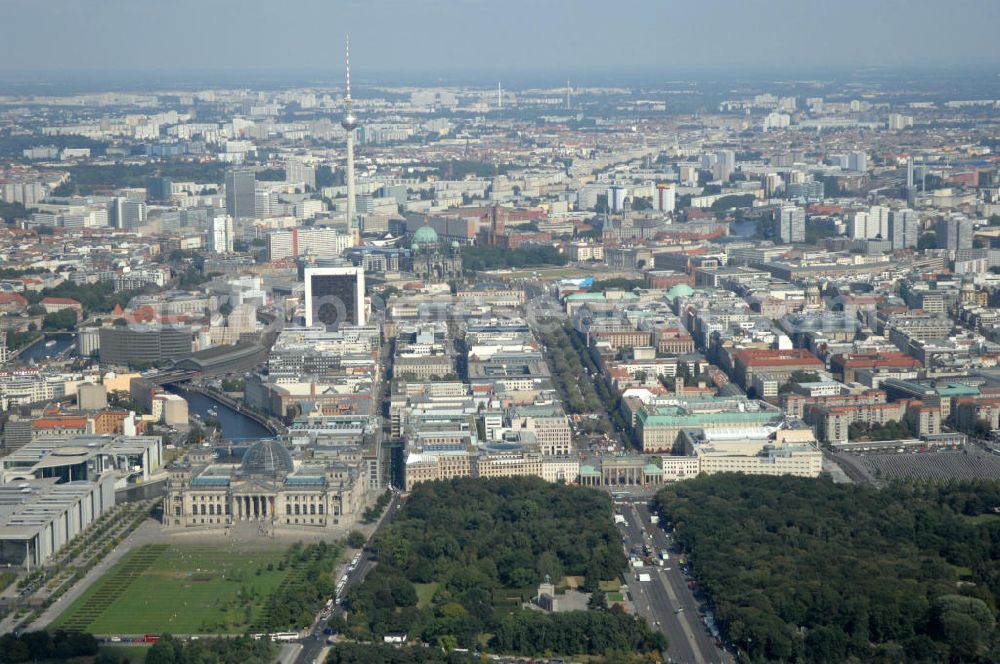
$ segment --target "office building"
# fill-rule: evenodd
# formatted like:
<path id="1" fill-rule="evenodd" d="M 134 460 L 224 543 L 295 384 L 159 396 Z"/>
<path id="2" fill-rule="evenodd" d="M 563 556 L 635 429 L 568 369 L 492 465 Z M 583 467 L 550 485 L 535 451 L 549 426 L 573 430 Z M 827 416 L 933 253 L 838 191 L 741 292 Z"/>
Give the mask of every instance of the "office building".
<path id="1" fill-rule="evenodd" d="M 155 202 L 167 202 L 171 200 L 173 183 L 171 179 L 165 177 L 153 176 L 146 179 L 147 200 Z"/>
<path id="2" fill-rule="evenodd" d="M 628 194 L 628 190 L 624 187 L 617 185 L 613 185 L 608 188 L 606 193 L 608 210 L 612 212 L 621 212 L 624 208 L 624 202 Z"/>
<path id="3" fill-rule="evenodd" d="M 300 160 L 295 158 L 287 160 L 285 169 L 286 173 L 285 181 L 289 183 L 302 183 L 307 187 L 313 190 L 316 190 L 316 172 L 315 167 Z"/>
<path id="4" fill-rule="evenodd" d="M 884 239 L 889 239 L 890 211 L 888 207 L 875 205 L 869 208 L 868 217 L 869 236 L 873 238 Z"/>
<path id="5" fill-rule="evenodd" d="M 673 185 L 663 184 L 658 184 L 656 188 L 655 197 L 655 206 L 657 211 L 667 213 L 674 211 L 676 206 L 676 190 Z"/>
<path id="6" fill-rule="evenodd" d="M 786 198 L 797 199 L 822 200 L 825 196 L 825 187 L 823 181 L 809 181 L 807 182 L 797 182 L 789 183 L 786 187 L 785 192 Z"/>
<path id="7" fill-rule="evenodd" d="M 974 226 L 972 220 L 959 215 L 952 215 L 938 220 L 935 227 L 937 238 L 938 248 L 952 250 L 972 248 Z"/>
<path id="8" fill-rule="evenodd" d="M 306 268 L 305 273 L 305 317 L 307 326 L 320 325 L 337 327 L 343 324 L 361 326 L 365 325 L 365 281 L 363 268 L 354 267 L 329 267 L 327 268 Z"/>
<path id="9" fill-rule="evenodd" d="M 123 197 L 117 197 L 112 205 L 112 225 L 116 228 L 131 230 L 135 230 L 145 223 L 146 211 L 146 207 L 143 202 Z"/>
<path id="10" fill-rule="evenodd" d="M 246 219 L 255 217 L 256 203 L 256 183 L 254 169 L 240 168 L 227 171 L 225 180 L 227 214 L 234 219 Z"/>
<path id="11" fill-rule="evenodd" d="M 303 227 L 270 232 L 267 236 L 267 246 L 269 260 L 273 261 L 305 255 L 310 255 L 322 258 L 332 258 L 341 256 L 345 250 L 351 246 L 351 237 L 331 228 L 320 227 L 312 228 Z"/>
<path id="12" fill-rule="evenodd" d="M 232 253 L 234 250 L 234 222 L 231 216 L 226 215 L 214 217 L 211 223 L 209 235 L 209 249 L 214 252 L 219 253 Z"/>
<path id="13" fill-rule="evenodd" d="M 100 362 L 119 365 L 156 363 L 168 360 L 177 360 L 190 356 L 192 352 L 192 333 L 188 326 L 166 327 L 133 325 L 125 327 L 108 327 L 100 329 L 99 348 Z"/>
<path id="14" fill-rule="evenodd" d="M 853 151 L 848 154 L 848 170 L 860 173 L 865 173 L 867 170 L 867 154 L 863 151 Z"/>
<path id="15" fill-rule="evenodd" d="M 918 214 L 913 209 L 901 209 L 890 212 L 889 237 L 893 249 L 914 248 L 918 245 L 920 230 L 920 222 Z"/>
<path id="16" fill-rule="evenodd" d="M 717 179 L 725 181 L 729 179 L 735 169 L 736 161 L 736 155 L 734 151 L 728 150 L 723 150 L 716 153 L 716 158 L 714 174 Z"/>
<path id="17" fill-rule="evenodd" d="M 889 130 L 894 131 L 903 130 L 913 126 L 914 117 L 897 113 L 889 113 L 887 124 Z"/>
<path id="18" fill-rule="evenodd" d="M 0 564 L 30 571 L 47 562 L 65 546 L 115 506 L 115 478 L 113 473 L 106 473 L 92 481 L 61 483 L 55 478 L 25 480 L 0 486 Z"/>
<path id="19" fill-rule="evenodd" d="M 788 243 L 805 242 L 805 209 L 794 206 L 786 206 L 775 212 L 775 220 L 774 233 L 776 237 L 780 238 L 782 242 Z"/>

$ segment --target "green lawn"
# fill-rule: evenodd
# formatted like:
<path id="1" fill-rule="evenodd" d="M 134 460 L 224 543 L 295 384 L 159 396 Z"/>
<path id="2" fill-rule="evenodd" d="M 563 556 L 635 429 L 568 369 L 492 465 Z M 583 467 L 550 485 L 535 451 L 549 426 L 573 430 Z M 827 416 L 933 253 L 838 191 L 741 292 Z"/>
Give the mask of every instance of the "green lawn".
<path id="1" fill-rule="evenodd" d="M 266 598 L 288 574 L 288 570 L 277 571 L 282 552 L 251 552 L 228 550 L 221 547 L 148 545 L 130 553 L 71 605 L 54 623 L 53 627 L 79 630 L 97 634 L 188 633 L 242 633 L 259 618 Z M 266 569 L 268 563 L 275 564 L 272 572 Z"/>
<path id="2" fill-rule="evenodd" d="M 440 584 L 435 582 L 434 583 L 418 584 L 414 584 L 418 600 L 417 608 L 425 608 L 430 606 L 434 595 Z"/>
<path id="3" fill-rule="evenodd" d="M 592 276 L 592 272 L 572 266 L 563 266 L 547 267 L 542 266 L 538 267 L 515 268 L 509 273 L 500 274 L 499 276 L 517 279 L 526 279 L 536 276 L 540 279 L 570 278 L 575 277 Z"/>
<path id="4" fill-rule="evenodd" d="M 116 656 L 119 658 L 127 660 L 131 664 L 142 664 L 145 660 L 146 655 L 150 646 L 107 646 L 101 645 L 98 652 Z"/>
<path id="5" fill-rule="evenodd" d="M 974 516 L 962 515 L 963 519 L 972 524 L 988 523 L 996 519 L 1000 519 L 1000 515 L 993 513 L 984 513 Z"/>

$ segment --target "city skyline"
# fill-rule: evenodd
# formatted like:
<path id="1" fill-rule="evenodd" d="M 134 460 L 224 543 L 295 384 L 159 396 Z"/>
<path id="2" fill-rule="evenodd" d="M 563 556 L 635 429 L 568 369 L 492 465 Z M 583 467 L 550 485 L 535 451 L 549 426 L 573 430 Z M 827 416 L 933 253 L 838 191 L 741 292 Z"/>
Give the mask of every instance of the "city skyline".
<path id="1" fill-rule="evenodd" d="M 861 2 L 598 0 L 357 0 L 262 3 L 251 0 L 0 0 L 0 281 L 0 664 L 52 663 L 467 664 L 483 661 L 609 664 L 897 662 L 993 664 L 1000 651 L 1000 56 L 993 35 L 1000 3 Z"/>

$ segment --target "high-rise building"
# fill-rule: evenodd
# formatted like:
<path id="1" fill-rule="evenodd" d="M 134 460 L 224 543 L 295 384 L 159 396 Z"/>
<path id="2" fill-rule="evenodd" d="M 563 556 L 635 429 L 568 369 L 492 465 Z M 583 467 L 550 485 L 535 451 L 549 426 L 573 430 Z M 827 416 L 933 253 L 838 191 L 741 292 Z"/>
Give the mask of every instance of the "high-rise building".
<path id="1" fill-rule="evenodd" d="M 889 239 L 889 221 L 890 209 L 884 206 L 871 206 L 869 209 L 869 216 L 868 220 L 870 237 L 884 239 Z"/>
<path id="2" fill-rule="evenodd" d="M 966 249 L 972 249 L 974 227 L 972 220 L 960 215 L 952 215 L 938 220 L 935 227 L 938 247 L 949 250 Z"/>
<path id="3" fill-rule="evenodd" d="M 669 184 L 658 184 L 656 187 L 655 206 L 657 211 L 666 213 L 673 212 L 676 206 L 676 190 L 674 186 Z"/>
<path id="4" fill-rule="evenodd" d="M 912 126 L 914 121 L 913 116 L 909 116 L 897 113 L 889 113 L 887 124 L 889 130 L 896 131 L 906 129 Z"/>
<path id="5" fill-rule="evenodd" d="M 891 212 L 890 217 L 889 233 L 892 249 L 914 248 L 918 244 L 920 229 L 919 215 L 913 209 L 899 209 Z"/>
<path id="6" fill-rule="evenodd" d="M 307 228 L 303 227 L 269 232 L 267 236 L 268 259 L 274 261 L 308 254 L 321 258 L 332 258 L 341 256 L 346 249 L 352 246 L 351 237 L 331 228 Z"/>
<path id="7" fill-rule="evenodd" d="M 736 159 L 736 155 L 734 151 L 730 150 L 723 150 L 716 153 L 716 160 L 714 174 L 716 178 L 723 181 L 728 180 L 731 174 L 735 171 Z"/>
<path id="8" fill-rule="evenodd" d="M 227 171 L 226 176 L 226 198 L 227 214 L 234 219 L 249 219 L 255 217 L 255 196 L 256 182 L 254 170 L 249 168 L 238 168 Z"/>
<path id="9" fill-rule="evenodd" d="M 304 273 L 305 291 L 305 317 L 307 326 L 319 325 L 338 327 L 345 324 L 360 326 L 365 325 L 365 280 L 363 268 L 358 267 L 323 267 L 319 268 L 307 268 Z"/>
<path id="10" fill-rule="evenodd" d="M 311 189 L 316 190 L 316 170 L 313 166 L 298 159 L 292 158 L 287 161 L 285 170 L 286 174 L 285 181 L 291 183 L 302 183 Z"/>
<path id="11" fill-rule="evenodd" d="M 345 38 L 346 91 L 345 104 L 345 114 L 340 123 L 346 133 L 346 159 L 347 219 L 352 239 L 352 244 L 356 246 L 360 245 L 360 225 L 356 217 L 355 207 L 356 201 L 354 162 L 354 146 L 355 132 L 359 126 L 359 122 L 353 111 L 353 102 L 351 96 L 349 54 L 349 38 Z"/>
<path id="12" fill-rule="evenodd" d="M 607 189 L 607 205 L 610 212 L 621 212 L 624 208 L 624 201 L 628 194 L 628 190 L 624 187 L 617 185 L 613 185 Z"/>
<path id="13" fill-rule="evenodd" d="M 172 196 L 172 179 L 158 176 L 150 176 L 146 181 L 147 200 L 157 202 L 166 202 L 170 200 Z"/>
<path id="14" fill-rule="evenodd" d="M 805 209 L 795 206 L 785 206 L 775 213 L 775 225 L 774 232 L 775 236 L 780 238 L 782 242 L 788 243 L 805 242 Z"/>
<path id="15" fill-rule="evenodd" d="M 112 205 L 112 215 L 113 226 L 121 229 L 134 230 L 141 226 L 145 221 L 146 213 L 146 207 L 144 203 L 127 198 L 117 197 Z"/>
<path id="16" fill-rule="evenodd" d="M 265 219 L 273 216 L 277 216 L 275 209 L 277 201 L 277 196 L 270 191 L 266 190 L 256 190 L 254 196 L 254 210 L 256 218 Z"/>
<path id="17" fill-rule="evenodd" d="M 861 240 L 874 238 L 874 232 L 869 236 L 869 216 L 867 212 L 855 212 L 851 219 L 848 228 L 848 236 L 852 239 L 859 239 Z"/>
<path id="18" fill-rule="evenodd" d="M 867 156 L 865 152 L 861 151 L 854 151 L 848 154 L 848 170 L 860 173 L 865 173 L 867 170 Z"/>
<path id="19" fill-rule="evenodd" d="M 825 187 L 823 181 L 808 181 L 804 182 L 794 182 L 787 185 L 785 192 L 786 197 L 796 199 L 802 198 L 810 200 L 822 200 L 825 195 Z"/>
<path id="20" fill-rule="evenodd" d="M 217 253 L 232 253 L 234 250 L 234 223 L 232 217 L 227 215 L 223 216 L 217 216 L 212 219 L 209 235 L 209 249 Z"/>

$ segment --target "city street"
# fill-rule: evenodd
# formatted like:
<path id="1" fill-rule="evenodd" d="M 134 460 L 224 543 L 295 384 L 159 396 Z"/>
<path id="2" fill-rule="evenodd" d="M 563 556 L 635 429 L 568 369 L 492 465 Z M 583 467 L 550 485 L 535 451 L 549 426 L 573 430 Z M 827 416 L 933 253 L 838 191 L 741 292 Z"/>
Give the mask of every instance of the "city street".
<path id="1" fill-rule="evenodd" d="M 321 664 L 325 659 L 328 648 L 326 642 L 327 637 L 323 632 L 330 620 L 317 617 L 308 636 L 300 640 L 302 649 L 298 654 L 294 664 Z M 347 581 L 341 595 L 341 599 L 352 588 L 361 583 L 364 579 L 378 564 L 375 554 L 366 549 L 353 572 L 347 572 Z M 379 528 L 391 521 L 401 506 L 398 493 L 394 493 L 393 498 L 379 524 Z M 331 617 L 342 615 L 345 609 L 339 604 L 334 604 Z"/>
<path id="2" fill-rule="evenodd" d="M 665 634 L 669 642 L 667 653 L 672 661 L 684 663 L 719 664 L 732 662 L 731 656 L 717 646 L 707 629 L 699 613 L 699 605 L 687 584 L 687 580 L 680 568 L 675 554 L 671 552 L 663 567 L 656 565 L 630 569 L 626 579 L 637 612 L 648 620 L 652 626 Z M 659 526 L 651 523 L 649 510 L 645 503 L 624 502 L 618 505 L 617 509 L 627 521 L 618 528 L 627 539 L 626 548 L 648 544 L 653 550 L 654 556 L 664 549 L 669 549 L 672 545 L 670 538 Z M 639 573 L 650 575 L 650 581 L 637 581 Z"/>

